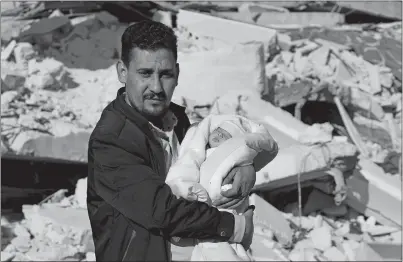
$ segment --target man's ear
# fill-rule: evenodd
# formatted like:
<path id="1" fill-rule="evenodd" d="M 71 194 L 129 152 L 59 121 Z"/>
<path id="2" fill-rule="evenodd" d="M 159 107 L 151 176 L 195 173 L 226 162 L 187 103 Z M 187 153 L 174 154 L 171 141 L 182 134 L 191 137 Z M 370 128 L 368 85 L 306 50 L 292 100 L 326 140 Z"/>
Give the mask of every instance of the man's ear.
<path id="1" fill-rule="evenodd" d="M 118 78 L 121 83 L 126 84 L 127 78 L 128 70 L 126 66 L 123 62 L 122 60 L 119 60 L 116 65 L 117 75 L 118 73 Z"/>
<path id="2" fill-rule="evenodd" d="M 178 81 L 180 70 L 179 63 L 176 63 L 176 85 L 178 85 Z"/>

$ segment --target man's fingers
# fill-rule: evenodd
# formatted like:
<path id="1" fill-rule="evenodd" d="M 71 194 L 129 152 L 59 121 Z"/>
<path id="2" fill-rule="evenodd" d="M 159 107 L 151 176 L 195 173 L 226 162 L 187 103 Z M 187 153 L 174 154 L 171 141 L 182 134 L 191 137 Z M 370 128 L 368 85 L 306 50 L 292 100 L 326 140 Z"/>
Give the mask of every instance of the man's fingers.
<path id="1" fill-rule="evenodd" d="M 232 182 L 236 173 L 236 168 L 233 168 L 227 175 L 223 180 L 222 185 L 231 184 L 232 184 Z"/>
<path id="2" fill-rule="evenodd" d="M 228 198 L 237 198 L 242 197 L 242 184 L 240 180 L 240 176 L 235 176 L 235 177 L 232 184 L 232 188 L 226 191 L 221 191 L 221 195 L 222 195 Z"/>
<path id="3" fill-rule="evenodd" d="M 231 209 L 238 207 L 242 202 L 242 200 L 240 199 L 232 199 L 232 200 L 228 202 L 221 205 L 216 205 L 218 209 L 219 208 L 224 208 L 222 209 L 233 208 Z"/>

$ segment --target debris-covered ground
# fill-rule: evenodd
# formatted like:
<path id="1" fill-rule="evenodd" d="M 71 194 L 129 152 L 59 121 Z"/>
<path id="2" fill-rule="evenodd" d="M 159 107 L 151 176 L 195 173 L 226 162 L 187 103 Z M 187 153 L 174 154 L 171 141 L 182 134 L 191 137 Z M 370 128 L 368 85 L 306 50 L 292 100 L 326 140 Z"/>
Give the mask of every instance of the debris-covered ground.
<path id="1" fill-rule="evenodd" d="M 361 154 L 380 166 L 387 177 L 401 176 L 401 118 L 402 96 L 401 73 L 401 22 L 367 26 L 337 26 L 327 30 L 279 30 L 274 41 L 265 52 L 262 70 L 267 80 L 271 95 L 264 99 L 289 111 L 297 118 L 309 125 L 322 123 L 321 129 L 331 124 L 330 131 L 349 138 Z M 45 18 L 18 20 L 13 17 L 2 17 L 1 84 L 1 135 L 2 153 L 26 154 L 44 156 L 34 144 L 35 139 L 61 137 L 79 133 L 89 134 L 95 125 L 103 108 L 114 99 L 120 85 L 114 64 L 120 53 L 119 38 L 127 24 L 103 9 L 85 15 L 69 16 L 54 7 Z M 253 197 L 266 200 L 256 205 L 258 214 L 270 202 L 288 227 L 292 229 L 293 239 L 291 245 L 284 246 L 279 240 L 282 226 L 256 222 L 254 241 L 250 250 L 255 260 L 308 261 L 357 261 L 385 257 L 377 251 L 377 245 L 387 244 L 390 250 L 401 245 L 401 226 L 383 225 L 373 216 L 361 213 L 345 203 L 336 206 L 333 196 L 320 190 L 304 187 L 305 198 L 301 206 L 296 199 L 278 205 L 278 199 L 283 195 L 267 197 L 267 192 L 261 192 Z M 78 181 L 75 193 L 66 197 L 66 190 L 62 189 L 37 205 L 23 205 L 23 219 L 14 221 L 7 215 L 2 216 L 2 250 L 1 257 L 3 261 L 45 261 L 49 260 L 96 261 L 86 207 L 86 179 Z M 186 28 L 186 24 L 178 24 L 175 30 L 178 37 L 178 51 L 183 55 L 231 47 L 228 42 L 206 36 L 196 35 Z M 335 97 L 339 98 L 349 113 L 343 116 L 328 114 L 319 122 L 313 117 L 319 110 L 309 113 L 308 104 L 314 102 L 326 102 L 327 106 L 337 104 Z M 188 106 L 189 117 L 203 118 L 214 105 L 198 104 Z M 41 5 L 35 4 L 14 5 L 27 16 Z M 375 56 L 371 56 L 370 48 L 362 48 L 356 43 L 361 41 L 379 50 Z M 86 161 L 86 149 L 79 154 L 70 156 L 69 160 Z M 341 35 L 349 35 L 350 42 L 341 40 L 334 31 Z M 352 121 L 354 128 L 349 125 L 348 118 Z M 54 151 L 45 156 L 55 156 Z"/>

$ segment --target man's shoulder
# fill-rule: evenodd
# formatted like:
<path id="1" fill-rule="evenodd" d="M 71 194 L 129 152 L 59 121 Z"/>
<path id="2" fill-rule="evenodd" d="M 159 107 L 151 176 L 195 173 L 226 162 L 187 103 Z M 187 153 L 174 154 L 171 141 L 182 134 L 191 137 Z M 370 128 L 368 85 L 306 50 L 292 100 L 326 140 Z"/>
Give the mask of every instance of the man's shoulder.
<path id="1" fill-rule="evenodd" d="M 134 123 L 128 119 L 125 115 L 114 109 L 113 102 L 105 108 L 102 113 L 100 118 L 93 131 L 91 137 L 93 139 L 102 139 L 106 137 L 110 137 L 121 141 L 125 141 L 144 140 L 144 135 L 140 128 Z"/>
<path id="2" fill-rule="evenodd" d="M 118 137 L 122 130 L 124 126 L 125 120 L 125 118 L 119 114 L 114 109 L 113 111 L 112 103 L 111 103 L 102 111 L 101 116 L 94 129 L 92 133 L 92 136 L 98 137 L 96 136 L 110 135 L 114 135 Z"/>

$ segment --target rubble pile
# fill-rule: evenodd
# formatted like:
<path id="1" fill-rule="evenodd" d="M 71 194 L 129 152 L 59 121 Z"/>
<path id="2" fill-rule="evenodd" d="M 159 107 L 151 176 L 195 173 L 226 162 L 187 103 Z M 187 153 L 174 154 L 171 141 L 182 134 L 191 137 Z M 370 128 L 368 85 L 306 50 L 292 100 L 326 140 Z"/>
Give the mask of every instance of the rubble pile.
<path id="1" fill-rule="evenodd" d="M 86 179 L 79 180 L 75 194 L 68 197 L 64 197 L 67 190 L 60 190 L 55 193 L 37 205 L 31 206 L 23 205 L 24 221 L 9 223 L 3 217 L 2 222 L 2 249 L 1 256 L 3 261 L 95 261 L 94 249 L 91 230 L 86 209 Z"/>
<path id="2" fill-rule="evenodd" d="M 118 19 L 106 11 L 72 18 L 55 9 L 49 17 L 22 23 L 12 23 L 9 28 L 2 29 L 1 76 L 1 152 L 31 153 L 25 150 L 28 142 L 40 137 L 61 137 L 83 132 L 85 140 L 96 124 L 104 107 L 115 98 L 116 92 L 121 85 L 118 80 L 114 63 L 120 54 L 120 36 L 127 24 L 119 23 Z M 312 124 L 305 132 L 310 135 L 296 140 L 304 144 L 325 144 L 337 137 L 347 144 L 348 135 L 360 152 L 392 174 L 401 172 L 397 166 L 401 165 L 401 113 L 402 107 L 401 60 L 383 52 L 378 62 L 369 58 L 367 49 L 312 34 L 307 37 L 303 28 L 296 32 L 276 32 L 275 39 L 260 57 L 264 66 L 249 65 L 267 77 L 259 83 L 275 91 L 263 98 L 282 108 L 295 104 L 295 117 L 302 120 L 301 109 L 307 101 L 325 101 L 337 105 L 340 109 L 339 101 L 348 109 L 350 116 L 339 109 L 345 128 L 330 122 Z M 292 244 L 286 245 L 280 242 L 281 227 L 268 227 L 264 224 L 255 223 L 255 233 L 251 251 L 256 260 L 309 261 L 349 261 L 370 260 L 365 256 L 369 253 L 381 256 L 371 249 L 373 244 L 401 245 L 401 227 L 383 224 L 375 218 L 384 215 L 372 210 L 368 203 L 359 212 L 352 208 L 350 203 L 335 203 L 333 196 L 315 188 L 300 207 L 299 202 L 289 202 L 276 207 L 281 219 L 292 231 Z M 74 195 L 66 196 L 67 190 L 60 190 L 36 205 L 23 207 L 24 219 L 19 222 L 9 222 L 2 216 L 2 261 L 62 260 L 79 261 L 95 261 L 94 249 L 86 206 L 86 178 L 78 181 Z M 225 48 L 232 48 L 231 43 L 211 37 L 196 35 L 179 24 L 175 31 L 178 38 L 178 52 L 182 55 L 195 54 Z M 347 29 L 377 40 L 375 47 L 381 42 L 388 47 L 401 40 L 401 22 L 366 27 L 370 32 L 360 29 Z M 199 120 L 218 108 L 217 97 L 214 103 L 208 104 L 188 101 L 187 112 L 191 118 Z M 234 112 L 242 115 L 251 110 L 260 116 L 264 111 L 274 116 L 274 110 L 249 104 L 249 108 L 243 107 L 247 104 L 241 95 L 237 94 L 238 103 Z M 377 180 L 371 180 L 371 175 L 365 174 L 367 190 L 375 183 L 391 186 L 394 176 L 387 176 L 386 182 L 382 181 L 384 172 L 369 171 Z M 377 202 L 378 195 L 369 197 L 351 190 L 359 202 Z M 290 133 L 294 132 L 288 125 L 284 113 L 278 116 Z M 289 144 L 290 137 L 278 130 L 276 134 Z M 86 149 L 81 152 L 80 159 L 85 161 Z M 383 188 L 376 192 L 373 186 L 370 193 L 388 191 Z M 360 188 L 363 193 L 362 184 L 347 183 Z M 331 29 L 344 32 L 345 26 Z M 290 179 L 287 185 L 295 185 L 296 181 Z M 340 130 L 344 132 L 341 137 L 334 134 Z M 354 42 L 357 37 L 355 32 L 350 40 Z M 267 208 L 257 206 L 256 212 Z M 306 178 L 315 184 L 319 180 Z M 384 39 L 396 41 L 388 44 Z M 273 186 L 275 191 L 284 188 Z M 3 30 L 8 34 L 3 37 Z"/>
<path id="3" fill-rule="evenodd" d="M 280 100 L 283 96 L 277 94 L 282 92 L 286 88 L 299 87 L 303 93 L 302 86 L 297 86 L 296 83 L 304 83 L 302 85 L 319 86 L 325 83 L 338 87 L 337 91 L 332 94 L 345 98 L 345 105 L 355 109 L 355 115 L 375 122 L 390 134 L 392 133 L 391 128 L 396 132 L 401 132 L 400 127 L 402 95 L 399 82 L 393 74 L 390 68 L 372 64 L 357 55 L 346 47 L 322 39 L 289 41 L 285 36 L 286 40 L 279 38 L 279 46 L 281 51 L 266 65 L 266 74 L 268 78 L 275 80 L 276 102 L 285 106 L 290 97 Z M 399 145 L 401 140 L 399 136 L 389 137 L 390 143 L 378 144 L 370 138 L 366 140 L 368 149 L 372 152 L 373 159 L 380 159 L 379 154 L 387 155 L 386 150 L 391 150 L 390 144 Z M 389 112 L 393 114 L 392 127 L 383 125 Z"/>
<path id="4" fill-rule="evenodd" d="M 367 248 L 375 243 L 380 243 L 397 247 L 401 246 L 401 231 L 396 227 L 380 225 L 373 216 L 366 217 L 344 204 L 336 205 L 332 197 L 314 188 L 309 195 L 307 201 L 302 205 L 302 209 L 300 212 L 297 202 L 288 203 L 282 211 L 278 211 L 290 225 L 293 231 L 292 243 L 287 245 L 280 244 L 277 236 L 280 234 L 287 234 L 284 230 L 278 233 L 279 227 L 278 221 L 273 221 L 274 226 L 269 226 L 259 220 L 255 220 L 255 234 L 251 249 L 252 255 L 262 260 L 271 261 L 358 261 L 367 251 L 362 250 L 363 247 Z M 272 254 L 263 248 L 265 247 L 277 251 Z M 257 205 L 258 208 L 263 206 Z M 262 243 L 264 247 L 260 247 Z M 271 213 L 276 212 L 272 210 Z"/>
<path id="5" fill-rule="evenodd" d="M 3 57 L 4 51 L 8 48 L 2 49 L 2 95 L 1 99 L 2 117 L 2 143 L 8 150 L 20 153 L 26 141 L 45 135 L 49 135 L 58 137 L 83 131 L 90 131 L 97 121 L 103 108 L 114 98 L 117 90 L 120 86 L 114 65 L 119 52 L 119 36 L 125 27 L 117 22 L 117 18 L 105 12 L 66 20 L 57 27 L 48 24 L 54 22 L 50 17 L 37 22 L 52 28 L 46 32 L 37 33 L 38 26 L 23 31 L 21 39 L 26 42 L 17 42 L 7 56 Z M 59 30 L 68 24 L 70 30 L 60 37 Z M 39 40 L 55 36 L 59 36 L 58 41 L 52 42 Z M 81 52 L 79 55 L 73 52 Z"/>
<path id="6" fill-rule="evenodd" d="M 293 232 L 292 244 L 286 245 L 281 244 L 276 235 L 281 234 L 278 227 L 268 227 L 256 220 L 254 240 L 251 249 L 252 256 L 259 258 L 262 252 L 271 259 L 279 261 L 354 261 L 360 254 L 362 246 L 369 243 L 381 243 L 395 245 L 401 245 L 401 231 L 396 227 L 380 225 L 373 216 L 366 217 L 344 204 L 336 205 L 333 197 L 314 188 L 302 208 L 300 217 L 297 202 L 288 203 L 281 211 L 277 211 L 290 226 Z M 52 260 L 61 261 L 95 261 L 94 248 L 86 207 L 86 178 L 78 181 L 75 194 L 65 197 L 66 191 L 61 189 L 37 205 L 23 207 L 24 221 L 10 223 L 2 218 L 2 251 L 1 256 L 4 261 L 48 261 Z M 257 208 L 263 208 L 258 204 Z M 263 250 L 260 244 L 264 246 Z"/>

